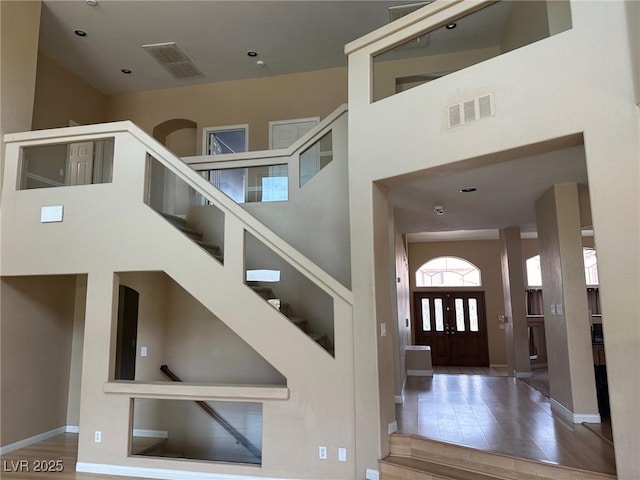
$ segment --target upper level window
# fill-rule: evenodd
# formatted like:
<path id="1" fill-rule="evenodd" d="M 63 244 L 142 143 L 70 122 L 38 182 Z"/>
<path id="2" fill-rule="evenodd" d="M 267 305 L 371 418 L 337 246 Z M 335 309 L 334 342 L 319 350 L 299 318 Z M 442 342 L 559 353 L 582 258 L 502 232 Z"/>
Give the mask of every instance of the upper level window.
<path id="1" fill-rule="evenodd" d="M 440 287 L 463 286 L 481 286 L 481 274 L 479 269 L 471 263 L 463 259 L 455 257 L 438 257 L 429 261 L 420 267 L 416 272 L 416 286 L 421 287 Z"/>
<path id="2" fill-rule="evenodd" d="M 599 285 L 596 251 L 593 247 L 583 247 L 583 256 L 586 284 L 589 285 Z M 537 255 L 526 260 L 527 283 L 529 287 L 537 287 L 542 286 L 542 281 L 540 263 L 540 255 Z"/>
<path id="3" fill-rule="evenodd" d="M 203 154 L 208 155 L 229 154 L 246 152 L 248 144 L 248 125 L 241 125 L 214 127 L 207 127 L 203 129 Z"/>

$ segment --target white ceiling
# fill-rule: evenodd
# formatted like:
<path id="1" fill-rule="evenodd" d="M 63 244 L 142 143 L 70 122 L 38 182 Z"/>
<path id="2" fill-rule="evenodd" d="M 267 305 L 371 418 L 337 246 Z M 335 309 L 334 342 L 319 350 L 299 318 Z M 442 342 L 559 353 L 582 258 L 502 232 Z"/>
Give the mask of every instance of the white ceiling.
<path id="1" fill-rule="evenodd" d="M 98 0 L 98 6 L 92 7 L 82 0 L 43 0 L 39 49 L 105 94 L 113 94 L 173 87 L 201 83 L 208 83 L 345 66 L 344 48 L 345 44 L 389 22 L 388 6 L 415 3 L 411 1 L 299 1 L 295 0 L 281 1 L 176 1 Z M 176 80 L 142 49 L 142 45 L 175 41 L 204 73 L 204 77 L 193 80 Z M 75 28 L 87 31 L 87 37 L 79 37 L 74 34 Z M 259 57 L 251 58 L 245 54 L 250 50 L 258 51 Z M 256 65 L 257 60 L 265 61 L 266 67 L 260 70 Z M 123 67 L 134 71 L 130 76 L 120 73 Z"/>
<path id="2" fill-rule="evenodd" d="M 408 179 L 385 182 L 389 187 L 389 196 L 396 209 L 396 218 L 402 233 L 423 232 L 409 238 L 414 241 L 491 238 L 496 238 L 498 228 L 520 227 L 523 232 L 536 232 L 535 201 L 554 184 L 574 182 L 588 186 L 584 147 L 579 145 L 523 157 L 502 158 L 496 164 L 485 160 L 484 165 L 442 175 L 429 170 L 412 176 Z M 434 213 L 434 206 L 444 206 L 445 214 L 440 217 Z M 470 193 L 459 192 L 463 187 L 476 187 L 478 191 Z"/>

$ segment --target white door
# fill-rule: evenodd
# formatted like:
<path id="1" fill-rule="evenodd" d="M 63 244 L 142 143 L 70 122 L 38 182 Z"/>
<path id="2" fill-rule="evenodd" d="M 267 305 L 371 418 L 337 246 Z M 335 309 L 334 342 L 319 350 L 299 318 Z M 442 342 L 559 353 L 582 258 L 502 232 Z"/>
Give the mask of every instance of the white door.
<path id="1" fill-rule="evenodd" d="M 319 117 L 312 118 L 296 119 L 280 121 L 273 121 L 269 123 L 270 133 L 270 149 L 282 149 L 288 147 L 316 126 L 319 122 Z"/>
<path id="2" fill-rule="evenodd" d="M 67 185 L 81 185 L 92 184 L 93 168 L 93 142 L 85 142 L 81 143 L 69 144 L 68 172 Z"/>

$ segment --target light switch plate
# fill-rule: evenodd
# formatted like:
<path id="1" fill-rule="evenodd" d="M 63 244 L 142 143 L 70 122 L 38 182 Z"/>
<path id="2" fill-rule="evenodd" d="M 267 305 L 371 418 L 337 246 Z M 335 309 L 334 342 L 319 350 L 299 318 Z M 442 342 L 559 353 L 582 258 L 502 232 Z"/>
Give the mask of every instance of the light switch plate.
<path id="1" fill-rule="evenodd" d="M 556 307 L 556 314 L 560 316 L 563 315 L 563 305 L 561 304 L 557 304 Z"/>
<path id="2" fill-rule="evenodd" d="M 555 304 L 551 304 L 551 315 L 556 315 L 556 306 Z"/>
<path id="3" fill-rule="evenodd" d="M 148 353 L 147 348 L 146 346 L 141 346 L 140 353 L 141 357 L 146 357 Z"/>
<path id="4" fill-rule="evenodd" d="M 381 337 L 386 337 L 387 333 L 387 328 L 386 323 L 381 323 L 380 326 L 380 333 Z"/>
<path id="5" fill-rule="evenodd" d="M 338 450 L 338 461 L 342 462 L 346 462 L 347 453 L 347 449 L 343 447 L 339 447 Z"/>

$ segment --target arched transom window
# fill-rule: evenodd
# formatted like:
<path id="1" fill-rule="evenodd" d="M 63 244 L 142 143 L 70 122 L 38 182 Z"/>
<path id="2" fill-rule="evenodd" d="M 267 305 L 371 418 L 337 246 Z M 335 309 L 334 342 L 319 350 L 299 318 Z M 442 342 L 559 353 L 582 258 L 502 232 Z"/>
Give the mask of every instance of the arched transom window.
<path id="1" fill-rule="evenodd" d="M 416 286 L 421 287 L 440 287 L 463 286 L 481 286 L 481 272 L 475 265 L 461 258 L 444 256 L 432 259 L 420 267 L 416 272 Z"/>

